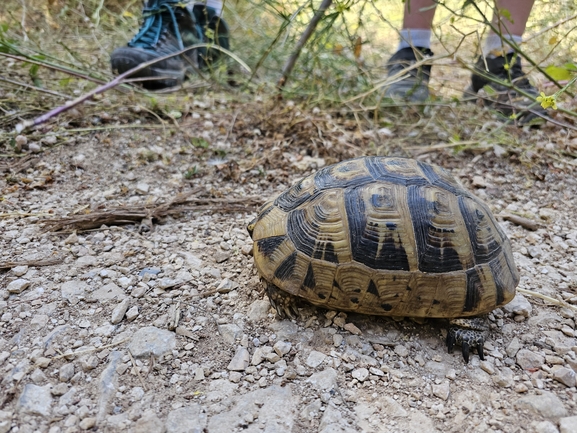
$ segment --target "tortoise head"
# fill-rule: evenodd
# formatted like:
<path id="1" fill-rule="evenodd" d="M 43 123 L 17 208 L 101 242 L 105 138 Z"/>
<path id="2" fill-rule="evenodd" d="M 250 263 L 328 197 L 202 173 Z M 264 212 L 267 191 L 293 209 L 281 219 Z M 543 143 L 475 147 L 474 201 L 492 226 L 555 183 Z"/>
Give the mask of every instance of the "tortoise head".
<path id="1" fill-rule="evenodd" d="M 247 230 L 252 240 L 253 234 L 253 233 L 257 220 L 257 218 L 254 218 L 247 226 Z"/>

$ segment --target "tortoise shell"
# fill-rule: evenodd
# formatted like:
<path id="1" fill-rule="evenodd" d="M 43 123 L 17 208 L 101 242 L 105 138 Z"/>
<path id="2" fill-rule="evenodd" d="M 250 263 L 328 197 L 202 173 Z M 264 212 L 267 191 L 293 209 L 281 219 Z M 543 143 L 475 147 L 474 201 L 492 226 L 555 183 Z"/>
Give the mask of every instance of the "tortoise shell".
<path id="1" fill-rule="evenodd" d="M 390 157 L 361 157 L 326 167 L 303 179 L 285 192 L 262 206 L 257 217 L 248 227 L 254 242 L 254 260 L 262 279 L 289 294 L 302 298 L 315 305 L 332 309 L 377 315 L 442 318 L 468 317 L 486 313 L 510 301 L 514 296 L 519 277 L 512 254 L 510 242 L 485 203 L 464 189 L 457 181 L 441 168 L 411 159 Z"/>

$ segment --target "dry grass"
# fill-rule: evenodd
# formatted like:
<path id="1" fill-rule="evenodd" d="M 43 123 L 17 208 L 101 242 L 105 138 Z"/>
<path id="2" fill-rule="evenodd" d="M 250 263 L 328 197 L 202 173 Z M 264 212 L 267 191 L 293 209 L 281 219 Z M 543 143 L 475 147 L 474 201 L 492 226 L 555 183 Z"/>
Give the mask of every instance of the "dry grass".
<path id="1" fill-rule="evenodd" d="M 552 125 L 538 133 L 527 133 L 495 121 L 492 114 L 473 105 L 459 103 L 458 99 L 468 83 L 469 73 L 453 54 L 457 52 L 460 60 L 471 63 L 477 54 L 484 27 L 479 24 L 480 16 L 468 9 L 460 11 L 461 2 L 451 1 L 438 7 L 433 50 L 439 55 L 432 76 L 433 102 L 420 107 L 386 104 L 381 98 L 378 85 L 384 74 L 383 64 L 395 48 L 402 12 L 401 2 L 389 0 L 375 2 L 361 0 L 340 4 L 347 6 L 346 10 L 331 9 L 302 53 L 284 94 L 284 100 L 295 100 L 299 108 L 319 119 L 328 114 L 351 123 L 368 146 L 367 152 L 383 154 L 400 147 L 410 154 L 421 154 L 441 149 L 452 152 L 467 151 L 482 153 L 496 144 L 529 162 L 547 151 L 561 157 L 575 157 L 577 135 L 571 130 Z M 111 79 L 108 53 L 130 39 L 139 25 L 141 2 L 56 0 L 44 0 L 37 2 L 9 0 L 0 18 L 3 27 L 1 51 L 8 51 L 13 57 L 3 58 L 6 68 L 0 75 L 0 140 L 8 143 L 4 154 L 12 156 L 15 145 L 13 127 L 23 119 L 29 119 L 78 96 Z M 250 120 L 263 117 L 274 124 L 278 134 L 291 133 L 295 125 L 287 126 L 282 107 L 271 111 L 260 103 L 253 104 L 255 96 L 276 106 L 276 82 L 283 64 L 313 13 L 310 3 L 266 0 L 262 2 L 225 2 L 226 16 L 231 26 L 234 52 L 252 68 L 253 75 L 241 74 L 232 59 L 230 63 L 240 86 L 232 88 L 227 84 L 228 77 L 214 77 L 208 82 L 197 79 L 187 83 L 184 90 L 170 94 L 154 94 L 133 88 L 121 87 L 61 116 L 28 136 L 40 140 L 51 130 L 84 133 L 132 124 L 136 113 L 147 121 L 135 127 L 161 126 L 167 134 L 195 110 L 205 97 L 237 102 L 253 108 L 238 112 L 238 116 L 250 128 Z M 569 0 L 537 4 L 529 24 L 524 52 L 542 66 L 563 64 L 575 58 L 575 20 L 568 19 L 576 13 L 577 6 Z M 550 93 L 556 89 L 539 74 L 527 68 L 533 80 Z M 371 139 L 383 128 L 388 128 L 395 140 Z M 575 104 L 572 98 L 564 97 L 561 107 L 572 110 Z M 572 125 L 575 118 L 557 113 L 556 119 Z M 490 15 L 489 4 L 481 9 Z"/>

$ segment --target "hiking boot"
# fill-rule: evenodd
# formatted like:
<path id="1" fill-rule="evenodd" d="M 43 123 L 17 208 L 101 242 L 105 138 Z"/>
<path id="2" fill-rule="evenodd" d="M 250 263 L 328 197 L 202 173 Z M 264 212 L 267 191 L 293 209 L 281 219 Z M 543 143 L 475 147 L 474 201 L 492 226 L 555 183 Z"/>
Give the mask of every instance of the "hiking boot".
<path id="1" fill-rule="evenodd" d="M 227 24 L 219 17 L 214 9 L 201 5 L 187 5 L 180 0 L 147 0 L 143 12 L 144 21 L 139 31 L 125 47 L 115 49 L 111 55 L 111 64 L 113 72 L 121 74 L 139 65 L 182 50 L 196 44 L 211 43 L 229 50 L 229 32 Z M 182 83 L 188 73 L 205 68 L 220 57 L 222 53 L 218 50 L 204 47 L 190 50 L 183 54 L 157 62 L 134 73 L 131 78 L 158 78 L 153 80 L 142 81 L 142 85 L 149 89 L 159 89 L 175 86 Z"/>
<path id="2" fill-rule="evenodd" d="M 410 47 L 401 49 L 394 54 L 387 63 L 387 77 L 391 77 L 399 74 L 407 76 L 390 85 L 386 90 L 384 96 L 396 100 L 401 100 L 418 103 L 426 101 L 429 96 L 429 90 L 428 86 L 431 70 L 431 65 L 424 64 L 418 67 L 405 71 L 417 62 L 434 55 L 429 48 L 418 47 Z"/>
<path id="3" fill-rule="evenodd" d="M 515 53 L 511 53 L 504 56 L 496 56 L 480 57 L 475 65 L 475 71 L 471 78 L 471 85 L 465 92 L 466 96 L 473 95 L 481 100 L 484 105 L 495 109 L 504 115 L 514 119 L 523 125 L 538 125 L 544 123 L 545 119 L 541 116 L 546 115 L 546 111 L 537 103 L 516 90 L 491 81 L 486 77 L 488 75 L 506 83 L 511 84 L 528 95 L 536 98 L 539 94 L 537 89 L 531 85 L 522 69 L 520 57 Z"/>

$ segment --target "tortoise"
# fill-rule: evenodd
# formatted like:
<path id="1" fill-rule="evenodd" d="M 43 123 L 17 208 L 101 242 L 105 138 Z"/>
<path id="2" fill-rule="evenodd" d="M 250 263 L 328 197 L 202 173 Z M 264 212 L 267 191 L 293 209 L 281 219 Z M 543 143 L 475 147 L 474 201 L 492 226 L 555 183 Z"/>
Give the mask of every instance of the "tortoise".
<path id="1" fill-rule="evenodd" d="M 480 359 L 484 359 L 483 344 L 488 332 L 486 314 L 512 300 L 519 278 L 509 240 L 485 203 L 465 189 L 442 168 L 412 159 L 396 157 L 360 157 L 328 166 L 301 180 L 292 187 L 264 204 L 256 217 L 247 227 L 254 242 L 253 251 L 254 261 L 271 303 L 281 317 L 297 315 L 295 302 L 299 297 L 314 305 L 329 309 L 373 315 L 451 319 L 446 343 L 451 354 L 455 345 L 460 345 L 465 362 L 469 362 L 469 353 L 476 348 Z"/>

